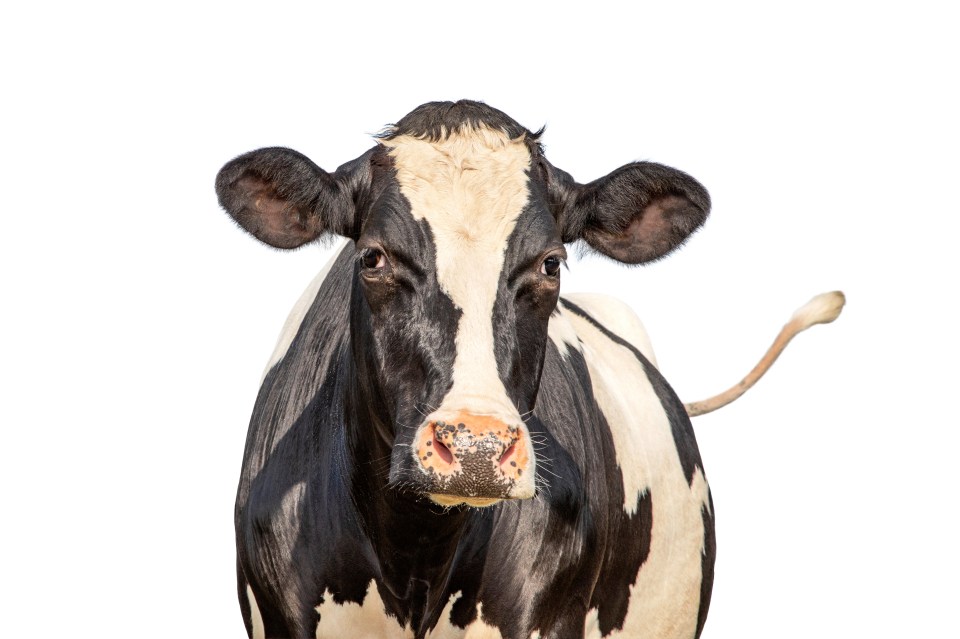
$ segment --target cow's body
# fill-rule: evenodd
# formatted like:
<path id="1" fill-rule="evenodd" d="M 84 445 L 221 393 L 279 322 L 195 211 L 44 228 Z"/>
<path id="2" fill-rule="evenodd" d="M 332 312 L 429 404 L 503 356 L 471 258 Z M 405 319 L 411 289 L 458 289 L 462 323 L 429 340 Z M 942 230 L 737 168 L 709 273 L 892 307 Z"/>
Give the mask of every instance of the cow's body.
<path id="1" fill-rule="evenodd" d="M 619 303 L 598 296 L 561 299 L 554 259 L 576 218 L 534 203 L 569 177 L 550 166 L 547 186 L 535 180 L 536 148 L 509 142 L 523 138 L 503 124 L 505 135 L 494 137 L 482 119 L 460 129 L 468 142 L 444 133 L 392 139 L 364 158 L 361 176 L 337 179 L 378 185 L 352 197 L 369 211 L 359 220 L 338 222 L 349 239 L 294 309 L 266 373 L 248 433 L 236 510 L 239 596 L 249 634 L 270 637 L 698 637 L 708 610 L 714 557 L 713 516 L 709 493 L 687 412 L 655 368 L 647 337 L 637 319 Z M 223 184 L 240 184 L 241 204 L 218 183 L 224 205 L 252 233 L 282 247 L 313 223 L 296 214 L 293 221 L 247 222 L 247 208 L 286 212 L 294 198 L 314 202 L 319 196 L 262 186 L 290 169 L 272 157 L 256 166 L 224 170 Z M 671 218 L 677 196 L 672 190 L 645 209 L 646 225 Z M 621 248 L 588 220 L 586 239 L 626 262 Z M 497 219 L 463 225 L 453 218 L 474 206 L 473 218 L 495 215 Z M 401 237 L 402 248 L 380 246 Z M 599 186 L 592 199 L 610 198 Z M 469 179 L 497 174 L 474 185 Z"/>

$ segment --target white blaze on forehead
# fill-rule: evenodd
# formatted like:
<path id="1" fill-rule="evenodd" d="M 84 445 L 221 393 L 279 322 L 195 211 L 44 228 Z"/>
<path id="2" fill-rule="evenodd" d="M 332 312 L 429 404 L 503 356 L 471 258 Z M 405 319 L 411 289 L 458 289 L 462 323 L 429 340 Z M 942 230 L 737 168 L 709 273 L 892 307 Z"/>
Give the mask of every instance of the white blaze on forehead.
<path id="1" fill-rule="evenodd" d="M 512 139 L 502 132 L 483 127 L 465 128 L 440 141 L 430 141 L 402 135 L 384 142 L 393 158 L 400 190 L 410 203 L 412 216 L 417 220 L 425 220 L 431 229 L 437 252 L 437 275 L 440 287 L 462 313 L 458 326 L 452 386 L 437 412 L 462 411 L 498 416 L 508 423 L 519 423 L 519 416 L 500 379 L 494 352 L 493 313 L 508 240 L 529 198 L 527 169 L 530 165 L 530 155 L 524 138 Z"/>

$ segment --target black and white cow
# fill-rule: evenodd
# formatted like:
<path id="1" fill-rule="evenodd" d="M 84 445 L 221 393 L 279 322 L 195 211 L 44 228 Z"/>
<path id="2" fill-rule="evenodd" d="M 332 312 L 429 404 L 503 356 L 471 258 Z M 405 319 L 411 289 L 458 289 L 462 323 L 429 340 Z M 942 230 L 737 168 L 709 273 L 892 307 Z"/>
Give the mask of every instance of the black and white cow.
<path id="1" fill-rule="evenodd" d="M 292 248 L 333 233 L 347 240 L 295 306 L 270 362 L 251 418 L 236 505 L 239 597 L 248 634 L 255 637 L 697 637 L 702 630 L 710 600 L 715 550 L 712 502 L 687 412 L 658 371 L 642 324 L 624 305 L 603 296 L 558 296 L 565 244 L 582 239 L 590 248 L 627 264 L 665 257 L 705 221 L 710 199 L 702 186 L 682 172 L 653 163 L 630 163 L 589 184 L 579 184 L 545 159 L 537 136 L 504 114 L 479 102 L 425 103 L 379 137 L 374 148 L 330 174 L 289 148 L 267 148 L 240 156 L 223 167 L 215 183 L 221 204 L 244 229 L 273 247 Z"/>

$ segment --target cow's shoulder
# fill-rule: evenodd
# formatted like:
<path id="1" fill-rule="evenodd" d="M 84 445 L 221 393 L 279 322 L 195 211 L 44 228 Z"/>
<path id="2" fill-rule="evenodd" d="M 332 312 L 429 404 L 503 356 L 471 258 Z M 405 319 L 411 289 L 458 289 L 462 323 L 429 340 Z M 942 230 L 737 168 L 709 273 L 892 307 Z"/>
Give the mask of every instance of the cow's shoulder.
<path id="1" fill-rule="evenodd" d="M 304 501 L 317 501 L 319 493 L 307 489 L 318 485 L 308 474 L 338 458 L 336 435 L 344 423 L 343 378 L 338 373 L 348 350 L 347 313 L 351 291 L 353 253 L 346 245 L 340 247 L 328 264 L 314 280 L 292 310 L 264 376 L 250 420 L 237 499 L 237 526 L 277 531 L 282 536 L 288 521 L 299 516 Z M 319 497 L 333 499 L 324 493 Z"/>
<path id="2" fill-rule="evenodd" d="M 265 372 L 251 418 L 245 455 L 244 475 L 255 474 L 288 434 L 295 438 L 302 435 L 316 423 L 342 420 L 341 381 L 338 374 L 349 345 L 348 324 L 349 301 L 352 294 L 352 276 L 354 265 L 353 244 L 348 242 L 339 248 L 326 266 L 307 288 L 290 313 Z M 300 455 L 294 444 L 288 452 L 295 457 Z"/>
<path id="3" fill-rule="evenodd" d="M 604 342 L 610 341 L 610 337 L 600 332 L 577 330 L 575 325 L 576 319 L 571 320 L 571 313 L 584 317 L 588 316 L 612 334 L 622 339 L 637 349 L 656 367 L 656 360 L 653 348 L 648 334 L 641 320 L 628 304 L 612 296 L 590 293 L 574 293 L 563 296 L 550 322 L 550 334 L 561 353 L 571 346 L 583 352 L 578 342 L 586 342 L 597 345 L 598 339 Z"/>

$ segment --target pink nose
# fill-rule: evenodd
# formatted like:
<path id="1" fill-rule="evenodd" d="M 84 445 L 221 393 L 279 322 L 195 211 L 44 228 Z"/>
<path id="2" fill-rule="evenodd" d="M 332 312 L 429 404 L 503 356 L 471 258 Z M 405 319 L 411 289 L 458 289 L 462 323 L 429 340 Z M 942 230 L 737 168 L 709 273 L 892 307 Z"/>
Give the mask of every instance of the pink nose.
<path id="1" fill-rule="evenodd" d="M 530 463 L 526 437 L 519 425 L 510 425 L 489 416 L 460 413 L 452 421 L 431 421 L 422 428 L 415 442 L 417 457 L 424 471 L 433 477 L 431 492 L 469 497 L 490 497 L 503 498 L 508 496 L 510 488 L 528 472 Z"/>

